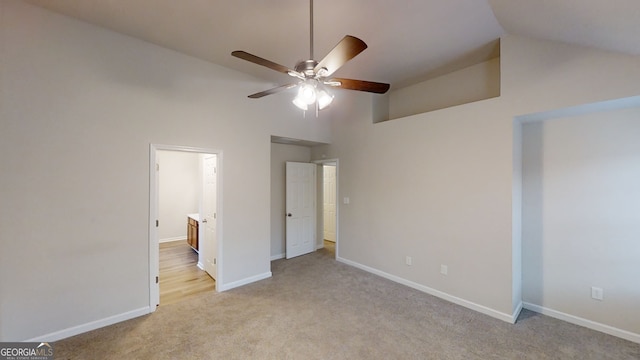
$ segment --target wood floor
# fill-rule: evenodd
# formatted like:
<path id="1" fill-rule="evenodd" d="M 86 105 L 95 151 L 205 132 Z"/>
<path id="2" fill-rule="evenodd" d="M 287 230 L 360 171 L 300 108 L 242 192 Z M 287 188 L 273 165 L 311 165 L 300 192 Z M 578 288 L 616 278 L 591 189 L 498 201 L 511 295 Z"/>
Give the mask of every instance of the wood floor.
<path id="1" fill-rule="evenodd" d="M 159 250 L 160 276 L 159 280 L 160 292 L 160 306 L 176 303 L 204 292 L 215 291 L 215 281 L 204 271 L 197 267 L 198 255 L 187 243 L 186 240 L 161 243 Z"/>
<path id="2" fill-rule="evenodd" d="M 328 252 L 332 253 L 335 258 L 335 242 L 324 239 L 323 241 L 324 247 Z"/>

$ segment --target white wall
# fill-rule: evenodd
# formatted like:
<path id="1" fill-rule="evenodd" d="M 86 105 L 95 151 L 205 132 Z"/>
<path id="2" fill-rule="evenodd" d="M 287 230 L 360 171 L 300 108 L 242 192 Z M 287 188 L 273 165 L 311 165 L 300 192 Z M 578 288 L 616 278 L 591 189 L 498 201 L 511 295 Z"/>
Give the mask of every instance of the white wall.
<path id="1" fill-rule="evenodd" d="M 326 118 L 333 110 L 322 111 L 319 119 L 302 116 L 285 96 L 273 96 L 256 101 L 246 96 L 272 86 L 249 76 L 32 6 L 19 1 L 0 0 L 0 197 L 0 341 L 24 340 L 38 337 L 57 338 L 149 311 L 149 143 L 220 149 L 224 157 L 222 218 L 220 285 L 229 287 L 270 276 L 270 138 L 271 134 L 328 143 L 331 136 Z"/>
<path id="2" fill-rule="evenodd" d="M 286 211 L 286 161 L 305 162 L 309 162 L 311 158 L 311 150 L 309 147 L 293 145 L 272 143 L 271 146 L 271 259 L 275 259 L 284 258 L 286 251 L 286 239 L 285 235 Z"/>
<path id="3" fill-rule="evenodd" d="M 200 190 L 201 184 L 199 154 L 195 153 L 175 151 L 165 151 L 159 150 L 157 154 L 157 162 L 160 166 L 158 177 L 159 198 L 158 210 L 159 218 L 158 237 L 160 242 L 187 239 L 187 214 L 199 212 Z"/>
<path id="4" fill-rule="evenodd" d="M 524 124 L 524 156 L 523 275 L 523 300 L 538 307 L 587 319 L 640 335 L 640 287 L 638 281 L 640 264 L 640 107 L 559 118 L 541 122 Z M 591 286 L 604 288 L 604 302 L 591 299 Z"/>
<path id="5" fill-rule="evenodd" d="M 521 279 L 516 275 L 519 219 L 512 218 L 516 215 L 518 170 L 514 118 L 520 115 L 640 94 L 640 58 L 553 42 L 508 36 L 501 40 L 501 97 L 379 123 L 372 124 L 372 96 L 354 93 L 351 105 L 342 107 L 333 121 L 333 137 L 331 145 L 313 149 L 313 159 L 320 159 L 322 154 L 340 160 L 339 186 L 342 197 L 350 197 L 350 205 L 340 204 L 340 260 L 355 265 L 506 321 L 513 321 L 521 304 L 518 295 Z M 448 276 L 440 274 L 440 264 L 448 265 Z M 413 257 L 413 266 L 404 265 L 407 254 Z M 384 171 L 377 165 L 384 164 Z"/>

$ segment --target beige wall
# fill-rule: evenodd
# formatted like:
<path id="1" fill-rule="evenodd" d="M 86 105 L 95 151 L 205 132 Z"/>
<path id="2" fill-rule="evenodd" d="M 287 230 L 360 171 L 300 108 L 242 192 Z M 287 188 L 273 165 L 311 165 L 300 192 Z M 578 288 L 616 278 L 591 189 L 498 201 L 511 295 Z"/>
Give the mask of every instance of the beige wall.
<path id="1" fill-rule="evenodd" d="M 224 170 L 221 181 L 221 247 L 219 269 L 220 287 L 231 287 L 270 275 L 270 148 L 271 134 L 328 143 L 330 134 L 324 111 L 319 119 L 304 119 L 286 96 L 274 96 L 256 101 L 246 96 L 272 86 L 249 76 L 78 21 L 18 1 L 0 0 L 0 246 L 0 341 L 20 341 L 44 336 L 49 340 L 149 312 L 149 143 L 221 150 Z"/>
<path id="2" fill-rule="evenodd" d="M 350 107 L 343 107 L 333 122 L 333 141 L 330 146 L 314 149 L 312 158 L 319 159 L 321 154 L 340 160 L 340 195 L 350 197 L 350 205 L 340 204 L 340 260 L 507 321 L 513 321 L 519 310 L 522 284 L 519 270 L 519 233 L 518 204 L 518 129 L 513 127 L 516 116 L 600 101 L 632 96 L 640 93 L 640 59 L 634 57 L 563 44 L 511 36 L 501 39 L 501 97 L 375 124 L 372 123 L 372 97 L 355 93 Z M 440 265 L 448 265 L 448 275 L 440 275 Z M 413 257 L 413 266 L 404 265 L 407 254 Z"/>
<path id="3" fill-rule="evenodd" d="M 391 91 L 388 97 L 389 105 L 389 119 L 396 119 L 435 110 L 500 96 L 500 58 L 495 58 L 445 75 L 403 88 Z"/>
<path id="4" fill-rule="evenodd" d="M 354 101 L 356 111 L 335 122 L 336 127 L 332 145 L 326 149 L 315 149 L 327 153 L 327 157 L 340 159 L 340 197 L 350 197 L 350 205 L 340 204 L 340 257 L 353 265 L 362 265 L 407 284 L 432 293 L 436 291 L 482 306 L 491 314 L 503 318 L 509 318 L 512 312 L 511 279 L 511 145 L 512 133 L 511 122 L 501 119 L 497 100 L 489 100 L 373 125 L 366 111 L 371 107 L 367 97 L 356 97 Z M 440 275 L 440 265 L 448 265 L 448 276 Z M 405 256 L 412 256 L 413 266 L 405 265 Z M 478 122 L 477 113 L 498 115 L 485 117 Z"/>

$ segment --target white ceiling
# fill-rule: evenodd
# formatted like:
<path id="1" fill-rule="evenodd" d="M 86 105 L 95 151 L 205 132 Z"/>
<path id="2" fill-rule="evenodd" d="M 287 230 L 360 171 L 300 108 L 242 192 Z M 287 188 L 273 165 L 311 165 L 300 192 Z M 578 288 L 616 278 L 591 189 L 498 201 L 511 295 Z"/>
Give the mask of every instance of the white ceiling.
<path id="1" fill-rule="evenodd" d="M 507 33 L 524 35 L 535 38 L 545 39 L 593 47 L 636 55 L 640 55 L 640 0 L 489 0 L 496 17 Z"/>
<path id="2" fill-rule="evenodd" d="M 452 70 L 468 66 L 496 55 L 496 39 L 507 33 L 579 44 L 640 55 L 640 0 L 314 0 L 315 60 L 319 60 L 346 34 L 362 38 L 370 47 L 337 72 L 335 76 L 390 83 L 396 88 Z M 286 83 L 288 76 L 230 56 L 232 50 L 243 50 L 289 67 L 309 58 L 309 0 L 37 0 L 24 0 L 30 3 L 209 61 L 277 83 Z"/>

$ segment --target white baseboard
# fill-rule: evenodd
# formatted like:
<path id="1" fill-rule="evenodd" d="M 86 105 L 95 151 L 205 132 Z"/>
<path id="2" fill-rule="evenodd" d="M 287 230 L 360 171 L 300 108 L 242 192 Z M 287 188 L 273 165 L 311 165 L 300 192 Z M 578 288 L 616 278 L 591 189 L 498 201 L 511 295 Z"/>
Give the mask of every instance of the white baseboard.
<path id="1" fill-rule="evenodd" d="M 183 241 L 187 240 L 187 237 L 185 236 L 178 236 L 180 237 L 175 237 L 159 239 L 159 243 L 163 243 L 177 241 Z"/>
<path id="2" fill-rule="evenodd" d="M 277 260 L 285 258 L 286 254 L 285 253 L 281 253 L 281 254 L 272 255 L 271 257 L 271 261 Z"/>
<path id="3" fill-rule="evenodd" d="M 28 342 L 53 342 L 77 335 L 124 321 L 148 314 L 152 312 L 149 307 L 145 307 L 105 318 L 69 328 L 33 338 L 25 341 Z"/>
<path id="4" fill-rule="evenodd" d="M 524 302 L 523 305 L 525 309 L 529 310 L 577 325 L 601 332 L 627 340 L 637 343 L 640 343 L 640 334 L 634 333 L 607 325 L 558 311 L 534 304 Z"/>
<path id="5" fill-rule="evenodd" d="M 519 311 L 512 314 L 504 313 L 469 301 L 417 283 L 405 279 L 364 265 L 356 262 L 339 257 L 337 257 L 336 260 L 382 277 L 426 293 L 470 309 L 484 314 L 509 323 L 515 323 Z"/>
<path id="6" fill-rule="evenodd" d="M 272 277 L 272 273 L 270 271 L 265 273 L 257 275 L 240 280 L 226 284 L 219 284 L 217 287 L 217 291 L 220 292 L 228 290 L 245 285 Z"/>
<path id="7" fill-rule="evenodd" d="M 204 269 L 204 265 L 200 262 L 198 260 L 197 265 L 197 266 L 200 270 L 207 271 Z"/>
<path id="8" fill-rule="evenodd" d="M 515 323 L 520 314 L 523 309 L 523 303 L 521 300 L 516 307 L 512 315 L 513 323 Z"/>

